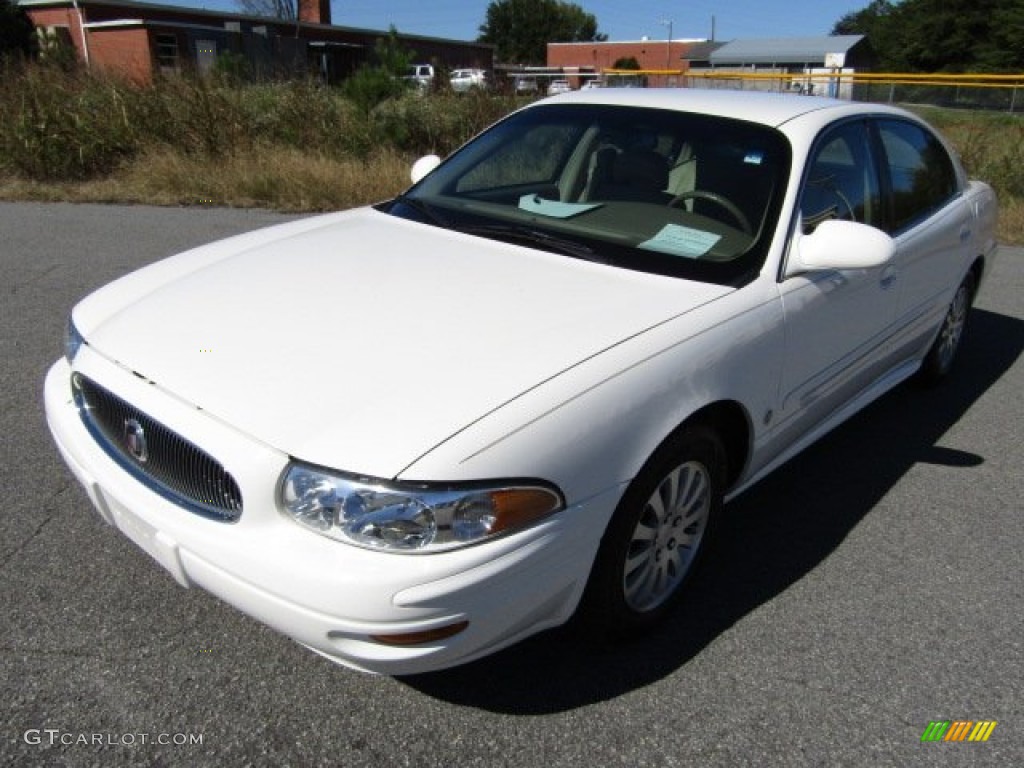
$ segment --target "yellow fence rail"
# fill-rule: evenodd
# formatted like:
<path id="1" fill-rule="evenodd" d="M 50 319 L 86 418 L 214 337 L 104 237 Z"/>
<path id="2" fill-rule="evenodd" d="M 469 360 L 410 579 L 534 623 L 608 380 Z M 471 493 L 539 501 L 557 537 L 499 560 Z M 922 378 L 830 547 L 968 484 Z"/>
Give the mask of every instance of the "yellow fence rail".
<path id="1" fill-rule="evenodd" d="M 703 69 L 652 69 L 638 70 L 604 69 L 602 75 L 612 85 L 618 77 L 633 80 L 640 78 L 652 85 L 660 86 L 729 88 L 799 92 L 809 95 L 826 95 L 861 101 L 918 101 L 940 105 L 978 107 L 1014 111 L 1024 107 L 1024 73 L 1012 74 L 883 73 L 816 70 L 801 72 L 788 72 L 779 70 Z"/>

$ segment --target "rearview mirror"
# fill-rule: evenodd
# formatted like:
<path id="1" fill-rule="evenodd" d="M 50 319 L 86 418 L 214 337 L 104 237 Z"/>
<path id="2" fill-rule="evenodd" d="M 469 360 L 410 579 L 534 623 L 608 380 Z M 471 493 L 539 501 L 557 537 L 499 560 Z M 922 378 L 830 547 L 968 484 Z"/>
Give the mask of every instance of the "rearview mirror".
<path id="1" fill-rule="evenodd" d="M 874 227 L 856 222 L 837 220 L 827 220 L 818 225 L 814 232 L 807 235 L 801 234 L 797 236 L 790 253 L 785 276 L 787 277 L 811 271 L 868 269 L 881 266 L 890 261 L 895 252 L 895 244 L 892 238 Z"/>
<path id="2" fill-rule="evenodd" d="M 419 158 L 413 165 L 411 171 L 411 179 L 414 184 L 418 182 L 437 167 L 441 163 L 441 159 L 438 155 L 432 154 Z"/>

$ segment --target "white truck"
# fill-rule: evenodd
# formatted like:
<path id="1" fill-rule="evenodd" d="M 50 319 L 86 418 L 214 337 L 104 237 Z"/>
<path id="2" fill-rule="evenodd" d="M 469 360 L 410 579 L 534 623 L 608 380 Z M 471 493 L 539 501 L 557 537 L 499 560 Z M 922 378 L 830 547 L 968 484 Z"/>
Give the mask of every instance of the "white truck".
<path id="1" fill-rule="evenodd" d="M 435 73 L 434 67 L 430 64 L 413 64 L 408 67 L 407 73 L 404 79 L 420 91 L 425 91 L 429 89 L 434 79 Z"/>

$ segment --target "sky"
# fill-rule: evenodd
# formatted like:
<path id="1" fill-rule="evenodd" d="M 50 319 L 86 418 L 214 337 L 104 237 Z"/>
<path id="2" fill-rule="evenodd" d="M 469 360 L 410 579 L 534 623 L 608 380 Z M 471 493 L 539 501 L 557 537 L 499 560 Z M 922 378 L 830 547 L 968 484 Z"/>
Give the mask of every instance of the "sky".
<path id="1" fill-rule="evenodd" d="M 711 37 L 713 16 L 716 40 L 728 40 L 742 38 L 819 36 L 828 34 L 836 22 L 847 13 L 867 7 L 871 0 L 680 0 L 674 3 L 660 0 L 571 0 L 597 19 L 599 32 L 607 34 L 610 41 L 650 39 L 667 39 L 670 28 L 673 39 Z M 489 0 L 332 0 L 332 21 L 335 25 L 384 30 L 394 25 L 400 33 L 474 41 L 485 18 Z M 235 0 L 154 0 L 159 3 L 234 12 L 240 10 Z"/>

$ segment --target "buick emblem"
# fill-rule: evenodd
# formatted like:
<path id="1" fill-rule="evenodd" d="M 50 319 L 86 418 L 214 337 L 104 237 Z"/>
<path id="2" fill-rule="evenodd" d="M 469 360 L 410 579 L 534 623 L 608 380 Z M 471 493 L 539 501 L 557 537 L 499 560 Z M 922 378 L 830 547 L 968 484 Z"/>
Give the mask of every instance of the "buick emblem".
<path id="1" fill-rule="evenodd" d="M 139 421 L 133 418 L 126 418 L 124 424 L 124 445 L 130 455 L 136 460 L 141 463 L 145 463 L 148 457 L 148 452 L 144 430 Z"/>

